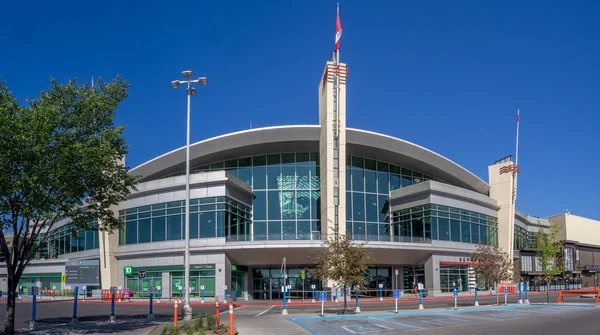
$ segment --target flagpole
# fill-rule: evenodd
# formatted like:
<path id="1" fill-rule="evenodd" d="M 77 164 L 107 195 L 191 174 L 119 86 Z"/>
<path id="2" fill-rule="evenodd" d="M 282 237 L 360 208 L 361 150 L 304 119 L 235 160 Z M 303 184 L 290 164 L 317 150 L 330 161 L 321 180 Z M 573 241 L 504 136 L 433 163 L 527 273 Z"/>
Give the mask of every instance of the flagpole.
<path id="1" fill-rule="evenodd" d="M 515 169 L 513 169 L 513 177 L 514 175 L 513 182 L 513 204 L 517 203 L 516 202 L 516 196 L 517 180 L 516 182 L 518 165 L 519 147 L 519 139 L 520 117 L 520 109 L 518 109 L 517 112 L 516 133 L 516 141 L 515 162 Z"/>
<path id="2" fill-rule="evenodd" d="M 340 63 L 340 49 L 338 48 L 336 48 L 337 53 L 336 58 L 336 64 L 339 65 Z M 339 18 L 339 1 L 337 4 L 337 17 L 335 18 Z"/>

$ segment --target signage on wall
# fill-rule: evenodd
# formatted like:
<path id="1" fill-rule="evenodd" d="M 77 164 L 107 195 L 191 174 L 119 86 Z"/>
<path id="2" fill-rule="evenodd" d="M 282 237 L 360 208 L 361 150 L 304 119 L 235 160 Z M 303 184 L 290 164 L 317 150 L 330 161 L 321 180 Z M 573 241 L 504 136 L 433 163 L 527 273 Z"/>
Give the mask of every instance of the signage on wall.
<path id="1" fill-rule="evenodd" d="M 600 265 L 585 265 L 584 269 L 585 271 L 594 272 L 600 272 Z"/>
<path id="2" fill-rule="evenodd" d="M 100 267 L 99 260 L 85 260 L 81 261 L 66 261 L 65 265 L 66 285 L 82 285 L 98 286 L 100 283 Z"/>
<path id="3" fill-rule="evenodd" d="M 215 268 L 215 264 L 199 264 L 195 265 L 192 265 L 193 270 L 194 269 L 201 270 L 214 270 Z"/>
<path id="4" fill-rule="evenodd" d="M 125 266 L 123 269 L 124 275 L 132 275 L 133 273 L 133 268 L 130 266 Z"/>

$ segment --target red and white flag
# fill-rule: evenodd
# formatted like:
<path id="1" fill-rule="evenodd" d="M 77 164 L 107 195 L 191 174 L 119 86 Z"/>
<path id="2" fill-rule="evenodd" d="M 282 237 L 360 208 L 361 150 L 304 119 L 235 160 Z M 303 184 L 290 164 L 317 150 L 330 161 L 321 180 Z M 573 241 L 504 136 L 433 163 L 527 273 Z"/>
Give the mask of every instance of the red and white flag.
<path id="1" fill-rule="evenodd" d="M 339 5 L 338 3 L 337 9 L 336 26 L 335 45 L 335 49 L 337 52 L 340 48 L 340 39 L 342 35 L 342 29 L 339 12 Z"/>

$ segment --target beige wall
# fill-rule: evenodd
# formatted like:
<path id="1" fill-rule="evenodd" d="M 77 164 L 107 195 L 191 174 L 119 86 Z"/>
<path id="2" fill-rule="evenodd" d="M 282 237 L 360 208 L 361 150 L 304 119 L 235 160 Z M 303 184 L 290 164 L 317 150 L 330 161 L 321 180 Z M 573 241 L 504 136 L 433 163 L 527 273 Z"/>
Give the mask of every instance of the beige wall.
<path id="1" fill-rule="evenodd" d="M 600 245 L 600 221 L 590 219 L 570 214 L 561 214 L 553 216 L 547 218 L 550 223 L 558 223 L 561 227 L 558 238 L 562 240 L 576 241 L 580 243 L 594 245 Z"/>
<path id="2" fill-rule="evenodd" d="M 334 85 L 335 77 L 334 72 L 336 64 L 328 61 L 320 80 L 318 89 L 319 103 L 319 122 L 321 127 L 320 146 L 320 165 L 321 209 L 321 230 L 323 234 L 332 235 L 334 232 L 334 224 L 335 220 L 334 211 L 334 193 L 333 195 L 335 181 L 334 174 L 334 141 L 333 137 L 334 117 Z M 344 234 L 346 225 L 346 206 L 345 202 L 346 198 L 345 171 L 346 165 L 345 161 L 346 155 L 346 79 L 345 75 L 340 75 L 339 104 L 339 146 L 339 176 L 338 180 L 339 188 L 339 206 L 338 210 L 340 234 Z M 347 65 L 342 63 L 339 67 L 344 67 Z"/>
<path id="3" fill-rule="evenodd" d="M 512 200 L 513 178 L 513 173 L 506 173 L 500 174 L 499 172 L 501 167 L 512 165 L 512 162 L 493 165 L 488 167 L 490 190 L 490 197 L 498 202 L 500 208 L 498 212 L 498 244 L 501 249 L 508 254 L 512 259 L 514 255 L 514 232 L 515 210 Z"/>

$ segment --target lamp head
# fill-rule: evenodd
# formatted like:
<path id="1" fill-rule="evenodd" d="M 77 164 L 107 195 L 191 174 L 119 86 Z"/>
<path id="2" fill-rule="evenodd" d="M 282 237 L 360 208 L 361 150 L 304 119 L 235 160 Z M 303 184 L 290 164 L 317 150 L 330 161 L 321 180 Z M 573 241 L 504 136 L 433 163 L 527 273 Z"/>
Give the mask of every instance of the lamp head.
<path id="1" fill-rule="evenodd" d="M 177 80 L 175 80 L 171 82 L 172 87 L 174 88 L 178 88 L 180 86 L 180 82 Z"/>
<path id="2" fill-rule="evenodd" d="M 182 72 L 182 76 L 187 79 L 191 78 L 192 74 L 192 71 L 187 70 Z"/>
<path id="3" fill-rule="evenodd" d="M 187 89 L 187 94 L 191 96 L 195 96 L 196 94 L 196 89 L 193 87 L 191 87 Z"/>
<path id="4" fill-rule="evenodd" d="M 207 83 L 207 77 L 201 77 L 198 79 L 198 83 L 204 85 L 208 84 Z"/>

